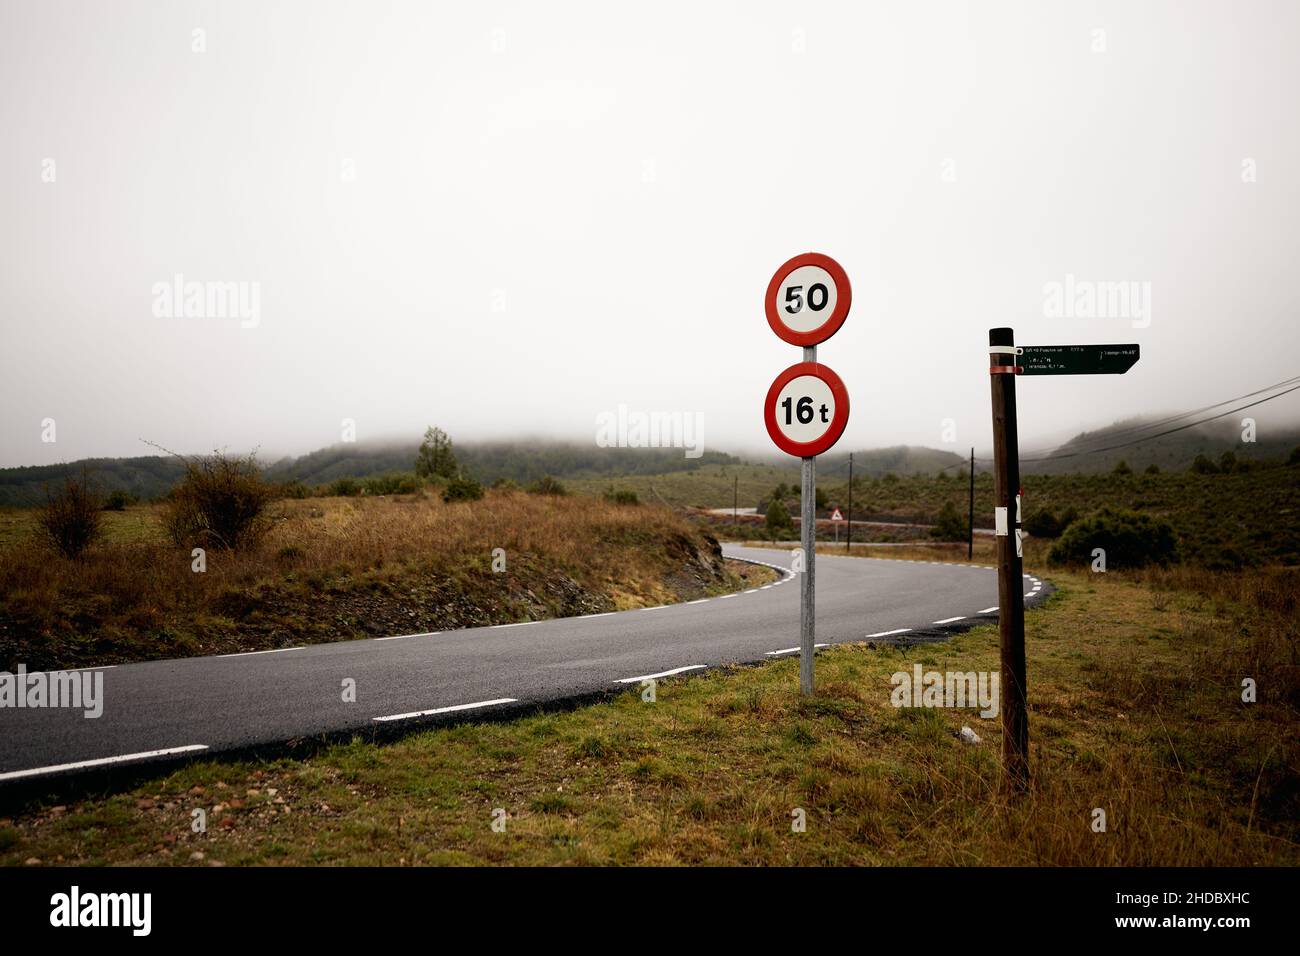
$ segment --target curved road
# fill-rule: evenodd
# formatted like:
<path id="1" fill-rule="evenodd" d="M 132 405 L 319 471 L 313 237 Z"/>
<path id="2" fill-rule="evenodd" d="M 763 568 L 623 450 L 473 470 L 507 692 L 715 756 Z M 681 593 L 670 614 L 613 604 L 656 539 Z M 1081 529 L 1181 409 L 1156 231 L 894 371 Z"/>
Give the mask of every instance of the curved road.
<path id="1" fill-rule="evenodd" d="M 103 673 L 103 715 L 87 719 L 81 710 L 0 708 L 0 787 L 43 777 L 283 742 L 316 735 L 402 728 L 417 722 L 520 708 L 639 684 L 642 678 L 687 673 L 729 663 L 759 661 L 798 652 L 799 591 L 789 552 L 727 545 L 726 555 L 780 568 L 779 581 L 747 592 L 657 608 L 223 656 L 147 662 L 100 669 Z M 853 641 L 935 640 L 972 624 L 996 619 L 996 572 L 985 566 L 817 555 L 817 632 L 819 645 Z M 1026 574 L 1027 607 L 1046 595 L 1046 585 Z M 344 702 L 343 686 L 354 680 L 356 702 Z"/>

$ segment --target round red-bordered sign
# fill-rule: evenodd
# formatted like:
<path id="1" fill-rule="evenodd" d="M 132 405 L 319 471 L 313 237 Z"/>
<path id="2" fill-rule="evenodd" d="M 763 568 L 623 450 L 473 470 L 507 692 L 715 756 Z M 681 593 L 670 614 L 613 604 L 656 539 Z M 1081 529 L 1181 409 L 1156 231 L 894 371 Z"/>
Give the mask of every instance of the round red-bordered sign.
<path id="1" fill-rule="evenodd" d="M 849 399 L 846 387 L 838 375 L 827 366 L 813 362 L 802 362 L 791 366 L 779 374 L 767 392 L 763 411 L 765 424 L 770 437 L 779 449 L 795 457 L 811 457 L 824 453 L 836 443 L 844 432 L 849 416 Z M 811 414 L 808 422 L 799 420 L 804 413 Z"/>
<path id="2" fill-rule="evenodd" d="M 816 345 L 830 338 L 843 324 L 851 307 L 852 291 L 846 272 L 834 259 L 820 253 L 805 253 L 789 260 L 776 271 L 769 283 L 765 297 L 765 311 L 770 327 L 784 341 L 797 346 L 806 347 Z"/>

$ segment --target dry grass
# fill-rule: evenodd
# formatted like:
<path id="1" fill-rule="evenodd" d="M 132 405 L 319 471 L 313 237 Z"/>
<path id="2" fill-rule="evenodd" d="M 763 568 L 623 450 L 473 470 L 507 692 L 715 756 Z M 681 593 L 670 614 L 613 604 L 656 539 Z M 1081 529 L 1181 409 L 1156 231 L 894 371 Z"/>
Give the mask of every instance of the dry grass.
<path id="1" fill-rule="evenodd" d="M 510 493 L 492 493 L 481 501 L 446 504 L 434 496 L 316 499 L 279 502 L 271 508 L 271 527 L 257 547 L 242 551 L 207 551 L 205 572 L 194 572 L 191 550 L 173 545 L 162 532 L 158 507 L 128 508 L 127 517 L 137 520 L 136 534 L 91 547 L 76 564 L 52 557 L 27 536 L 0 548 L 0 666 L 54 667 L 257 649 L 419 629 L 430 630 L 649 605 L 731 588 L 736 582 L 705 535 L 666 509 Z M 493 573 L 493 549 L 505 551 L 506 573 Z"/>

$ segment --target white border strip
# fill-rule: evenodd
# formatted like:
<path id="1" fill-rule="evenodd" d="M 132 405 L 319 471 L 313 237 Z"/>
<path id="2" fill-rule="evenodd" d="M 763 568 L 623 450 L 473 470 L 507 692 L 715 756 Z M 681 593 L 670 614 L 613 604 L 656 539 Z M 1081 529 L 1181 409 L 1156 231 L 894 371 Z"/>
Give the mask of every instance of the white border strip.
<path id="1" fill-rule="evenodd" d="M 636 683 L 645 680 L 655 679 L 672 676 L 684 672 L 700 669 L 704 669 L 707 665 L 690 665 L 662 672 L 621 679 L 616 680 L 615 682 L 625 684 Z"/>
<path id="2" fill-rule="evenodd" d="M 10 772 L 0 773 L 0 781 L 16 779 L 113 764 L 190 752 L 208 750 L 208 745 L 188 745 L 184 746 L 88 760 Z"/>
<path id="3" fill-rule="evenodd" d="M 373 722 L 386 722 L 467 710 L 472 709 L 499 705 L 516 702 L 514 698 L 504 698 L 449 706 L 402 714 L 374 717 Z"/>

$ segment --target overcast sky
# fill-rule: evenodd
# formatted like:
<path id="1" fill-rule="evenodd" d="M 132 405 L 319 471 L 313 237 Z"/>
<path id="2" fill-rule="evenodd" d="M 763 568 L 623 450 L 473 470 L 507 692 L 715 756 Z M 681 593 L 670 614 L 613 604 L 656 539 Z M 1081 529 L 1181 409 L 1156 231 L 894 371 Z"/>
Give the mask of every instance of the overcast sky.
<path id="1" fill-rule="evenodd" d="M 1143 359 L 1127 376 L 1021 379 L 1022 448 L 1133 414 L 1189 409 L 1300 374 L 1300 113 L 1300 5 L 1293 2 L 993 3 L 231 3 L 6 0 L 0 7 L 0 407 L 0 465 L 37 464 L 95 455 L 150 454 L 141 437 L 181 451 L 260 448 L 271 457 L 336 443 L 348 418 L 360 440 L 443 427 L 460 441 L 534 433 L 594 442 L 598 415 L 618 408 L 698 414 L 706 449 L 769 448 L 760 406 L 771 380 L 801 355 L 767 328 L 761 298 L 775 267 L 794 254 L 818 250 L 838 259 L 853 283 L 853 312 L 818 356 L 846 382 L 854 410 L 841 448 L 907 443 L 962 449 L 989 444 L 987 328 L 1013 325 L 1019 343 L 1140 342 Z M 1150 289 L 1149 316 L 1053 317 L 1045 289 L 1067 278 Z M 256 283 L 258 316 L 186 317 L 158 299 L 179 273 L 185 282 Z M 1254 411 L 1262 430 L 1300 416 L 1293 396 Z M 943 419 L 954 419 L 955 443 L 943 445 Z"/>

